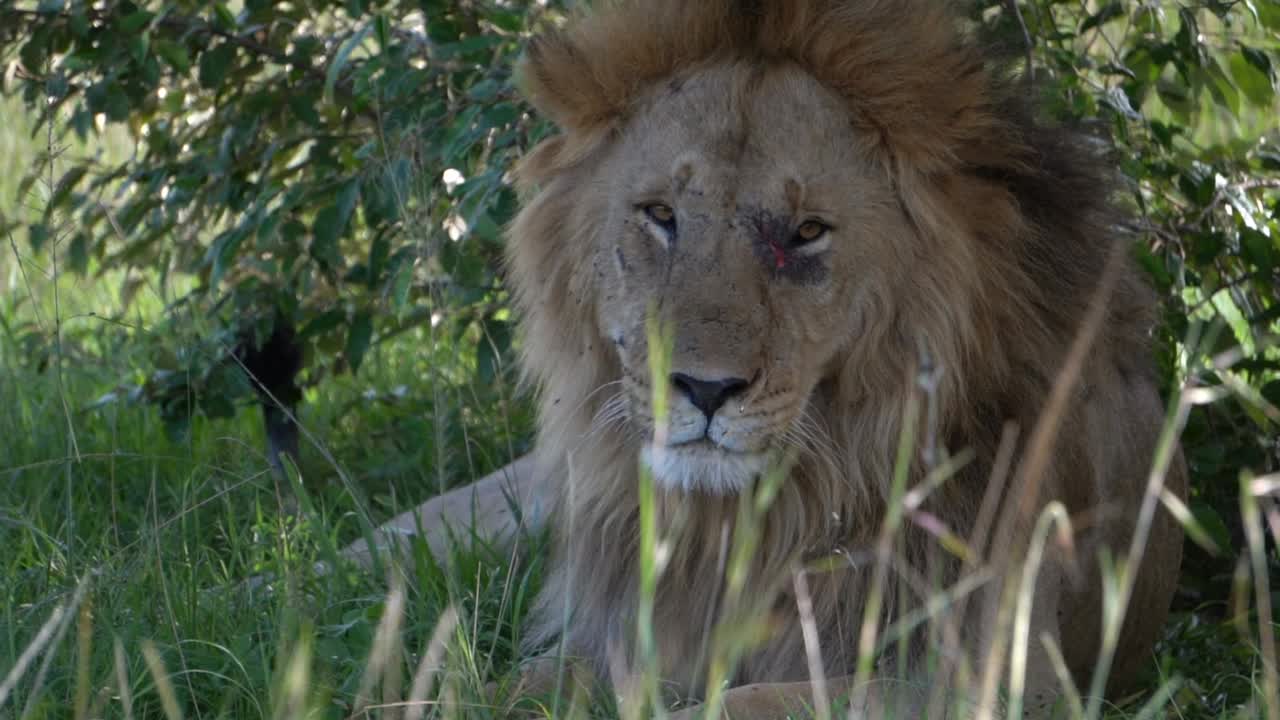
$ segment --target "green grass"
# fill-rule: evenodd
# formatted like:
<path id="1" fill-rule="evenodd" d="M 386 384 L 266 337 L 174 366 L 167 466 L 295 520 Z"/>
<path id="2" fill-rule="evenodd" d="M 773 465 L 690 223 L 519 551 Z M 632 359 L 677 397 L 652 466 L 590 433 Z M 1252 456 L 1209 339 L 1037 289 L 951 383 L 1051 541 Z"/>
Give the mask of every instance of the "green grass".
<path id="1" fill-rule="evenodd" d="M 171 440 L 155 410 L 121 401 L 84 409 L 131 368 L 78 361 L 63 368 L 66 413 L 55 372 L 6 362 L 0 394 L 0 581 L 0 679 L 61 609 L 70 607 L 4 706 L 0 717 L 127 717 L 123 698 L 128 696 L 134 717 L 165 717 L 160 687 L 143 651 L 152 642 L 183 717 L 218 718 L 296 717 L 297 693 L 312 717 L 349 717 L 371 657 L 388 598 L 385 579 L 350 571 L 320 576 L 311 567 L 360 534 L 358 502 L 378 521 L 427 497 L 436 488 L 434 449 L 413 441 L 430 435 L 432 384 L 422 373 L 432 354 L 417 338 L 407 338 L 377 354 L 358 381 L 348 377 L 311 392 L 302 420 L 325 444 L 354 485 L 354 497 L 331 464 L 312 449 L 305 454 L 299 487 L 304 499 L 300 515 L 285 513 L 281 489 L 259 453 L 264 441 L 255 412 L 243 412 L 235 421 L 197 421 L 185 442 Z M 461 703 L 477 703 L 483 681 L 510 679 L 521 617 L 539 582 L 539 552 L 513 567 L 499 552 L 458 552 L 445 575 L 417 548 L 418 580 L 406 586 L 392 660 L 404 691 L 443 611 L 454 606 L 461 617 L 452 639 L 447 673 Z M 1228 625 L 1189 613 L 1173 618 L 1158 667 L 1162 676 L 1187 678 L 1173 696 L 1181 717 L 1235 717 L 1233 707 L 1253 696 L 1258 657 Z M 456 442 L 445 448 L 451 480 L 468 477 L 504 462 L 508 439 L 489 422 L 474 422 L 467 438 L 476 465 L 469 467 Z M 247 588 L 245 579 L 268 573 L 278 579 L 270 587 Z M 1115 716 L 1130 718 L 1145 698 L 1136 698 Z M 304 683 L 287 670 L 295 660 L 307 669 Z M 362 402 L 369 390 L 382 393 L 385 402 Z M 470 704 L 463 716 L 482 716 L 489 711 Z M 443 402 L 459 402 L 451 389 Z"/>
<path id="2" fill-rule="evenodd" d="M 312 396 L 302 422 L 318 431 L 349 477 L 357 478 L 353 494 L 318 452 L 306 452 L 298 489 L 280 488 L 261 455 L 262 437 L 255 412 L 244 412 L 233 422 L 195 422 L 187 440 L 174 443 L 154 410 L 118 401 L 87 411 L 81 406 L 110 387 L 125 368 L 70 366 L 63 373 L 72 414 L 65 413 L 55 373 L 6 364 L 0 386 L 0 519 L 0 676 L 34 642 L 40 627 L 84 587 L 81 619 L 73 611 L 38 658 L 48 671 L 29 670 L 0 717 L 42 716 L 85 717 L 68 709 L 86 691 L 95 716 L 122 717 L 113 646 L 122 647 L 136 717 L 157 717 L 159 698 L 141 648 L 154 641 L 186 717 L 273 717 L 283 699 L 282 667 L 299 645 L 311 648 L 310 680 L 303 695 L 320 717 L 345 717 L 371 652 L 385 598 L 385 579 L 345 572 L 318 577 L 311 566 L 360 534 L 358 502 L 378 521 L 421 500 L 434 490 L 432 449 L 418 451 L 426 389 L 421 382 L 395 394 L 391 381 L 414 382 L 417 362 L 382 353 L 358 382 L 339 382 Z M 466 661 L 501 674 L 510 664 L 524 606 L 536 586 L 535 562 L 513 570 L 501 554 L 476 551 L 456 558 L 450 575 L 428 570 L 405 591 L 401 661 L 422 650 L 444 608 L 453 604 L 461 614 Z M 477 474 L 505 461 L 505 439 L 476 422 L 468 439 Z M 295 490 L 304 497 L 302 514 L 290 516 L 280 498 Z M 242 581 L 266 573 L 278 579 L 270 588 L 246 589 Z M 470 476 L 467 459 L 448 463 L 452 479 Z M 361 401 L 371 389 L 402 403 Z"/>
<path id="3" fill-rule="evenodd" d="M 502 716 L 505 709 L 485 706 L 480 690 L 487 681 L 510 682 L 519 658 L 520 622 L 540 582 L 543 551 L 536 545 L 516 561 L 490 547 L 458 550 L 444 572 L 420 545 L 409 556 L 416 580 L 406 585 L 346 568 L 319 574 L 314 565 L 362 534 L 362 517 L 377 523 L 446 487 L 481 475 L 527 449 L 532 428 L 527 400 L 517 399 L 507 377 L 495 388 L 474 386 L 474 337 L 440 339 L 425 328 L 377 348 L 357 377 L 336 377 L 308 390 L 300 419 L 318 444 L 305 446 L 297 482 L 283 484 L 267 469 L 258 414 L 248 407 L 232 420 L 194 418 L 187 435 L 173 438 L 155 408 L 127 400 L 127 391 L 148 379 L 147 342 L 181 342 L 151 327 L 164 300 L 145 290 L 127 314 L 127 328 L 101 318 L 120 315 L 119 278 L 75 278 L 56 273 L 48 258 L 27 256 L 23 237 L 7 238 L 0 263 L 0 667 L 0 718 L 346 718 L 362 706 L 404 699 L 442 617 L 455 616 L 430 709 L 442 717 Z M 1112 717 L 1135 718 L 1158 686 L 1173 690 L 1156 718 L 1259 717 L 1261 654 L 1217 607 L 1175 613 L 1151 667 L 1149 689 L 1108 710 Z M 0 132 L 0 156 L 20 164 L 36 157 L 16 124 Z M 24 341 L 52 337 L 56 327 L 64 335 L 44 363 L 35 361 Z M 12 195 L 13 168 L 0 177 L 4 213 L 21 212 Z M 551 717 L 568 717 L 569 710 L 529 698 L 521 705 Z M 5 681 L 27 659 L 29 663 L 11 687 Z M 268 586 L 245 582 L 257 576 L 275 578 Z"/>
<path id="4" fill-rule="evenodd" d="M 372 353 L 358 377 L 338 377 L 308 390 L 300 420 L 318 442 L 305 448 L 295 487 L 268 472 L 258 412 L 247 406 L 232 421 L 194 418 L 186 435 L 174 437 L 155 407 L 130 400 L 129 391 L 147 383 L 150 347 L 183 343 L 154 325 L 166 301 L 149 282 L 126 309 L 120 300 L 123 276 L 81 277 L 60 273 L 47 254 L 32 255 L 22 232 L 6 236 L 0 259 L 0 511 L 0 717 L 173 717 L 164 699 L 171 696 L 183 718 L 303 717 L 347 717 L 356 701 L 388 599 L 386 578 L 350 571 L 318 575 L 313 566 L 362 534 L 361 517 L 379 522 L 445 487 L 493 470 L 529 447 L 529 411 L 504 376 L 498 387 L 474 388 L 474 336 L 458 339 L 471 350 L 433 341 L 428 331 L 409 333 Z M 445 609 L 454 608 L 460 620 L 450 639 L 448 686 L 460 702 L 475 702 L 480 679 L 509 673 L 519 641 L 519 620 L 537 587 L 539 564 L 532 560 L 514 568 L 506 555 L 480 547 L 457 555 L 446 576 L 419 547 L 417 581 L 405 588 L 395 643 L 378 649 L 411 672 Z M 21 219 L 41 202 L 41 187 L 18 199 L 14 180 L 41 153 L 15 100 L 5 102 L 0 130 L 0 214 Z M 77 147 L 70 152 L 122 152 L 108 143 L 105 148 Z M 248 578 L 275 577 L 270 585 L 252 586 Z M 29 658 L 15 686 L 5 681 Z"/>

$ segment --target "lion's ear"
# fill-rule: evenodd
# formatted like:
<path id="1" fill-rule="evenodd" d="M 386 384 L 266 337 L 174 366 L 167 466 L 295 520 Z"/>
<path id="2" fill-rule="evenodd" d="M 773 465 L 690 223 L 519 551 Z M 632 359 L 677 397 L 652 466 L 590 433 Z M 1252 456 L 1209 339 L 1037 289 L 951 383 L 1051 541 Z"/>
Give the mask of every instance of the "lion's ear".
<path id="1" fill-rule="evenodd" d="M 613 119 L 622 110 L 609 98 L 610 93 L 602 86 L 587 54 L 566 33 L 551 31 L 534 38 L 530 43 L 516 70 L 517 83 L 533 106 L 562 129 L 571 132 L 595 129 Z"/>

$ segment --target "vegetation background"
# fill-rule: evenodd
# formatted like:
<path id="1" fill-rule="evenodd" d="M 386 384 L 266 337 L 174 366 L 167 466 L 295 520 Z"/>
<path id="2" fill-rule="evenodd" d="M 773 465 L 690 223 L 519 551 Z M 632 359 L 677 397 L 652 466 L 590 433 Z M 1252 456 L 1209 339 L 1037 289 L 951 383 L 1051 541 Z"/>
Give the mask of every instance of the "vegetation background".
<path id="1" fill-rule="evenodd" d="M 512 322 L 501 280 L 502 229 L 517 208 L 506 171 L 549 128 L 521 103 L 510 73 L 527 33 L 562 21 L 568 9 L 556 0 L 152 1 L 0 0 L 0 717 L 323 717 L 505 714 L 478 699 L 484 682 L 509 680 L 519 655 L 519 622 L 541 576 L 537 547 L 514 559 L 485 546 L 456 551 L 446 574 L 422 546 L 412 553 L 419 581 L 407 587 L 345 568 L 320 573 L 314 565 L 392 514 L 504 464 L 528 449 L 533 429 L 529 398 L 515 391 Z M 1183 439 L 1194 482 L 1186 518 L 1191 532 L 1173 619 L 1150 667 L 1148 691 L 1102 709 L 1113 717 L 1280 717 L 1272 610 L 1277 591 L 1280 467 L 1280 223 L 1280 6 L 1273 1 L 981 0 L 972 5 L 973 28 L 1004 49 L 1051 121 L 1077 123 L 1111 141 L 1135 255 L 1166 300 L 1157 344 L 1170 401 L 1192 404 Z M 297 466 L 273 472 L 268 447 L 298 450 Z M 557 718 L 567 709 L 527 697 L 521 707 Z M 441 655 L 451 670 L 423 689 Z"/>

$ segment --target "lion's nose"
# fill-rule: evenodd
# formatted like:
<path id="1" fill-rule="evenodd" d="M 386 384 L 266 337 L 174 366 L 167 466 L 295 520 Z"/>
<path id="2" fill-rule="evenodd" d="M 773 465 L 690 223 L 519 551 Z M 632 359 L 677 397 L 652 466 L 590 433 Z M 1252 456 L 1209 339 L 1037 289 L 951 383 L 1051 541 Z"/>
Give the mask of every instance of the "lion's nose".
<path id="1" fill-rule="evenodd" d="M 711 380 L 703 380 L 681 373 L 671 373 L 670 378 L 673 385 L 690 400 L 693 405 L 704 413 L 708 420 L 732 397 L 744 391 L 750 384 L 748 380 L 734 377 Z"/>

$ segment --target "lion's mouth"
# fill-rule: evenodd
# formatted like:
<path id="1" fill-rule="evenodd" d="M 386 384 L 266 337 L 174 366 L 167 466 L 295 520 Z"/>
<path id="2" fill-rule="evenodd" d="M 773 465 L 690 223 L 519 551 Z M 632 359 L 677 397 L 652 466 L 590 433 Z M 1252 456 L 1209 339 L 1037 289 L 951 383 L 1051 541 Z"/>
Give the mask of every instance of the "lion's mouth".
<path id="1" fill-rule="evenodd" d="M 736 494 L 746 487 L 769 468 L 769 454 L 761 452 L 741 452 L 732 450 L 703 438 L 674 445 L 646 444 L 642 452 L 642 460 L 651 471 L 658 485 L 669 490 L 720 495 Z"/>

